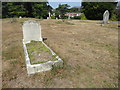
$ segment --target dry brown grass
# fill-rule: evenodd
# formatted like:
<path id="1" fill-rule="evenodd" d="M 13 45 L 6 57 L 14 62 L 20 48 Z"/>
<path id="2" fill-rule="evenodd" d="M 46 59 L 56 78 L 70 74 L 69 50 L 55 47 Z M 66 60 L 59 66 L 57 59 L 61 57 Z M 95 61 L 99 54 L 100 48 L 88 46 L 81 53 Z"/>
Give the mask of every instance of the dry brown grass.
<path id="1" fill-rule="evenodd" d="M 27 87 L 40 88 L 40 87 L 67 88 L 73 87 L 76 88 L 111 88 L 118 87 L 118 52 L 118 30 L 114 28 L 106 27 L 101 26 L 99 23 L 91 21 L 92 22 L 84 22 L 75 20 L 69 21 L 68 22 L 72 23 L 72 25 L 68 23 L 57 23 L 61 21 L 59 20 L 37 20 L 41 23 L 42 31 L 42 36 L 47 38 L 48 39 L 44 42 L 50 47 L 64 60 L 64 67 L 59 69 L 55 68 L 51 71 L 40 73 L 33 75 L 28 76 L 26 70 L 24 55 L 22 44 L 22 22 L 28 19 L 22 19 L 15 21 L 17 22 L 10 23 L 9 19 L 5 19 L 4 21 L 3 19 L 3 29 L 2 33 L 3 39 L 3 43 L 2 41 L 3 47 L 2 55 L 3 63 L 3 87 L 10 87 L 8 88 L 15 87 L 20 87 L 18 88 Z M 112 25 L 115 26 L 117 25 Z"/>

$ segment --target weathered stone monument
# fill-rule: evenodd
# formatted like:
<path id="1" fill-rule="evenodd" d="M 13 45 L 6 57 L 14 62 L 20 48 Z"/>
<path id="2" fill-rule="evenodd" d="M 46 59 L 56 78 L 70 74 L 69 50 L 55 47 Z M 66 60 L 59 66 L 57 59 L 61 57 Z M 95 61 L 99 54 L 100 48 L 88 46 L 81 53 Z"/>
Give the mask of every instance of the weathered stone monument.
<path id="1" fill-rule="evenodd" d="M 46 18 L 49 19 L 49 17 Z"/>
<path id="2" fill-rule="evenodd" d="M 20 19 L 23 17 L 19 16 Z"/>
<path id="3" fill-rule="evenodd" d="M 27 71 L 28 74 L 34 74 L 40 72 L 51 70 L 53 67 L 53 66 L 57 66 L 61 67 L 63 66 L 63 62 L 61 58 L 58 58 L 60 57 L 56 55 L 55 52 L 52 51 L 43 41 L 41 33 L 41 28 L 40 24 L 36 21 L 32 20 L 28 20 L 27 22 L 26 20 L 23 24 L 23 45 L 25 56 Z M 55 60 L 50 60 L 46 62 L 42 63 L 33 64 L 29 61 L 31 61 L 30 58 L 29 54 L 28 53 L 28 49 L 26 45 L 29 43 L 31 43 L 31 41 L 36 41 L 40 42 L 50 51 L 52 56 L 54 56 Z M 34 44 L 33 47 L 34 49 Z M 38 47 L 40 48 L 39 45 Z"/>
<path id="4" fill-rule="evenodd" d="M 31 20 L 27 21 L 25 21 L 23 25 L 23 34 L 24 42 L 27 42 L 33 40 L 38 41 L 42 41 L 41 30 L 40 24 L 38 22 Z"/>
<path id="5" fill-rule="evenodd" d="M 49 11 L 49 19 L 51 19 L 51 13 Z"/>
<path id="6" fill-rule="evenodd" d="M 57 20 L 58 20 L 57 16 L 56 19 Z"/>
<path id="7" fill-rule="evenodd" d="M 53 13 L 53 16 L 55 16 L 55 13 Z"/>
<path id="8" fill-rule="evenodd" d="M 106 10 L 103 15 L 103 24 L 108 24 L 109 22 L 108 23 L 109 19 L 109 12 L 110 11 Z"/>
<path id="9" fill-rule="evenodd" d="M 68 17 L 68 20 L 70 20 L 70 14 Z"/>
<path id="10" fill-rule="evenodd" d="M 61 18 L 61 15 L 59 15 L 59 18 Z"/>

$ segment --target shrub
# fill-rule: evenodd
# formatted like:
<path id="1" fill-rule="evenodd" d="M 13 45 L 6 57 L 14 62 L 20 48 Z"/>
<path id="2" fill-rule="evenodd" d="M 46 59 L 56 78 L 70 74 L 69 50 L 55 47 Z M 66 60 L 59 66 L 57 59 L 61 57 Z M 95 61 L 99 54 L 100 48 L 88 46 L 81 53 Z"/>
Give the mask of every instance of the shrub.
<path id="1" fill-rule="evenodd" d="M 51 16 L 51 19 L 55 19 L 55 16 Z"/>
<path id="2" fill-rule="evenodd" d="M 82 13 L 80 17 L 81 20 L 87 20 L 87 19 L 84 13 Z"/>

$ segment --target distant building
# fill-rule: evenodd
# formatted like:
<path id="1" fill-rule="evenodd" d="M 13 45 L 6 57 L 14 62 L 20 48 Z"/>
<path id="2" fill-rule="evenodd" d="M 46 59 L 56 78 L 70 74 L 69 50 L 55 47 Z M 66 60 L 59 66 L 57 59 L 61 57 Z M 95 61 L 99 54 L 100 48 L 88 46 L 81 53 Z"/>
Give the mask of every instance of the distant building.
<path id="1" fill-rule="evenodd" d="M 82 14 L 80 13 L 66 13 L 65 16 L 71 16 L 69 17 L 79 16 Z"/>

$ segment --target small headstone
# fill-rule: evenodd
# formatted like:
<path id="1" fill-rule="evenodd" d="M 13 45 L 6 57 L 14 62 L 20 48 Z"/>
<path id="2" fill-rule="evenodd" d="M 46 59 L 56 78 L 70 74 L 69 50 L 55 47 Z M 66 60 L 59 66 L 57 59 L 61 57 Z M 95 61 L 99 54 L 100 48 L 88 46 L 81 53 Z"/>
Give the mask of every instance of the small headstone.
<path id="1" fill-rule="evenodd" d="M 53 13 L 53 16 L 55 16 L 55 13 Z"/>
<path id="2" fill-rule="evenodd" d="M 108 24 L 109 16 L 109 12 L 110 11 L 106 10 L 103 15 L 103 24 Z"/>
<path id="3" fill-rule="evenodd" d="M 49 17 L 46 18 L 49 19 Z"/>
<path id="4" fill-rule="evenodd" d="M 41 27 L 39 23 L 37 21 L 31 20 L 27 20 L 29 21 L 25 21 L 23 24 L 23 36 L 24 42 L 27 42 L 33 40 L 38 41 L 42 41 L 41 31 Z"/>
<path id="5" fill-rule="evenodd" d="M 68 17 L 68 20 L 70 20 L 70 14 Z"/>
<path id="6" fill-rule="evenodd" d="M 57 16 L 56 19 L 57 20 L 58 20 Z"/>
<path id="7" fill-rule="evenodd" d="M 21 19 L 23 17 L 20 16 L 19 18 Z"/>
<path id="8" fill-rule="evenodd" d="M 51 17 L 51 13 L 49 11 L 49 20 Z"/>
<path id="9" fill-rule="evenodd" d="M 59 15 L 59 18 L 61 18 L 61 15 Z"/>

